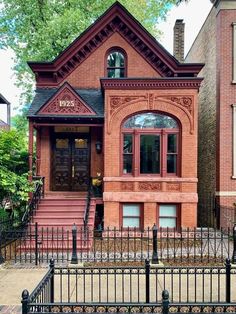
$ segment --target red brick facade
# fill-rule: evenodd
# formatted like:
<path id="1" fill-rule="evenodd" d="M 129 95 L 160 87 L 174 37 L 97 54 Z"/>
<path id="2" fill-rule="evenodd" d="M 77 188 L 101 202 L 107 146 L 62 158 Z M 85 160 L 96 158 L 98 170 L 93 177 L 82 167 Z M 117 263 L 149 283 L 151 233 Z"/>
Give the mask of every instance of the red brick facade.
<path id="1" fill-rule="evenodd" d="M 38 175 L 45 176 L 46 190 L 50 191 L 52 187 L 53 156 L 52 147 L 52 141 L 55 127 L 80 127 L 89 126 L 90 142 L 90 176 L 94 177 L 100 172 L 103 177 L 103 192 L 102 201 L 104 205 L 104 227 L 122 227 L 122 205 L 127 204 L 140 204 L 142 211 L 142 227 L 152 227 L 154 223 L 159 224 L 159 205 L 164 204 L 175 204 L 177 209 L 177 227 L 195 227 L 197 223 L 197 172 L 198 90 L 202 80 L 195 77 L 203 66 L 199 64 L 182 66 L 163 49 L 154 39 L 141 29 L 139 35 L 135 28 L 139 28 L 135 21 L 120 4 L 115 4 L 105 14 L 91 29 L 75 42 L 73 47 L 61 54 L 51 70 L 51 64 L 30 63 L 31 68 L 37 73 L 37 86 L 41 93 L 60 88 L 55 94 L 44 103 L 36 113 L 29 115 L 29 119 L 37 130 L 37 141 Z M 178 123 L 179 132 L 178 149 L 178 169 L 175 175 L 162 176 L 158 175 L 137 175 L 137 170 L 127 175 L 123 173 L 123 167 L 122 155 L 123 149 L 121 128 L 123 123 L 127 118 L 143 112 L 163 114 L 174 118 Z M 72 114 L 68 115 L 68 107 L 63 118 L 60 106 L 65 104 L 61 98 L 60 94 L 67 85 L 79 93 L 82 103 L 84 88 L 88 94 L 89 89 L 101 89 L 104 101 L 104 119 L 98 121 L 95 116 L 89 113 L 84 115 L 77 114 L 73 116 L 75 98 L 71 97 L 67 105 L 72 106 Z M 107 52 L 114 47 L 119 47 L 126 55 L 126 78 L 109 79 L 106 72 Z M 120 20 L 124 19 L 128 28 L 133 32 L 132 40 L 128 38 L 122 23 L 115 25 L 110 22 L 109 27 L 104 24 L 110 18 L 112 22 L 116 15 Z M 98 141 L 102 143 L 102 153 L 97 153 L 95 147 Z M 90 40 L 85 49 L 81 42 L 85 43 L 86 38 Z M 133 158 L 139 158 L 136 150 Z M 92 38 L 97 30 L 98 36 Z M 100 37 L 102 42 L 97 42 Z M 95 107 L 90 109 L 97 111 Z"/>

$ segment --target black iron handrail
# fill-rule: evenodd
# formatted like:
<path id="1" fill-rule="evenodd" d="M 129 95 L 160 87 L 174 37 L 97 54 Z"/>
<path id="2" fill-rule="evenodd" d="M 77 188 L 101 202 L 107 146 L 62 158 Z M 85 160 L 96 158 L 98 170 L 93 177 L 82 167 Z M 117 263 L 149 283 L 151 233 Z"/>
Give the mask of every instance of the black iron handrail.
<path id="1" fill-rule="evenodd" d="M 86 206 L 85 208 L 83 221 L 84 225 L 84 229 L 86 229 L 88 221 L 90 206 L 91 197 L 92 187 L 92 181 L 90 177 L 89 183 L 87 195 L 86 200 Z"/>
<path id="2" fill-rule="evenodd" d="M 34 176 L 33 179 L 34 180 L 36 181 L 35 185 L 35 189 L 29 203 L 28 208 L 28 209 L 24 214 L 22 218 L 22 223 L 28 223 L 31 219 L 31 218 L 35 213 L 35 212 L 37 209 L 39 202 L 44 196 L 44 183 L 45 177 L 38 176 Z"/>

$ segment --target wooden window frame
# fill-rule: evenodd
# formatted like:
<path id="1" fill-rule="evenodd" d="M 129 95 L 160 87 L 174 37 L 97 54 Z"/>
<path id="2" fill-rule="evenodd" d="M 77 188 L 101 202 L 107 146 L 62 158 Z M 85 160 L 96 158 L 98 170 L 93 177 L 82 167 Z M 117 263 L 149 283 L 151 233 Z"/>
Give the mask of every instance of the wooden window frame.
<path id="1" fill-rule="evenodd" d="M 143 230 L 144 220 L 144 205 L 142 203 L 130 202 L 123 202 L 125 203 L 120 203 L 120 225 L 122 229 L 127 230 L 127 229 L 132 230 Z M 126 205 L 138 205 L 140 210 L 139 223 L 139 227 L 123 227 L 123 219 L 126 218 L 136 218 L 139 216 L 124 216 L 123 213 L 123 206 Z"/>
<path id="2" fill-rule="evenodd" d="M 105 65 L 105 69 L 104 74 L 105 72 L 105 77 L 108 77 L 108 71 L 114 69 L 124 69 L 124 76 L 118 78 L 123 78 L 127 77 L 127 59 L 127 55 L 124 49 L 123 49 L 119 47 L 112 47 L 106 52 L 105 56 L 105 60 L 104 65 Z M 124 67 L 109 67 L 108 64 L 108 57 L 111 53 L 115 53 L 113 52 L 118 52 L 122 54 L 124 58 Z"/>
<path id="3" fill-rule="evenodd" d="M 146 176 L 169 177 L 176 177 L 180 175 L 180 138 L 179 133 L 180 135 L 180 130 L 175 128 L 171 129 L 166 128 L 164 129 L 147 129 L 149 128 L 141 129 L 125 129 L 123 128 L 121 132 L 122 136 L 121 137 L 121 150 L 122 150 L 120 155 L 122 156 L 121 167 L 120 172 L 122 176 Z M 160 135 L 160 174 L 144 173 L 140 173 L 140 139 L 141 135 L 146 135 L 144 134 L 156 135 Z M 123 173 L 124 160 L 123 147 L 124 134 L 133 134 L 133 144 L 132 173 Z M 168 139 L 168 134 L 176 134 L 177 136 L 176 158 L 177 165 L 176 169 L 176 173 L 167 173 Z"/>
<path id="4" fill-rule="evenodd" d="M 174 230 L 180 230 L 181 224 L 181 205 L 177 203 L 161 203 L 157 204 L 157 225 L 160 230 L 162 230 L 166 231 L 167 229 L 167 228 L 160 227 L 160 218 L 174 218 L 174 216 L 160 216 L 160 206 L 163 205 L 172 205 L 176 206 L 176 217 L 175 215 L 176 223 L 176 229 L 175 227 Z M 168 228 L 168 229 L 173 230 L 173 229 L 174 228 Z"/>

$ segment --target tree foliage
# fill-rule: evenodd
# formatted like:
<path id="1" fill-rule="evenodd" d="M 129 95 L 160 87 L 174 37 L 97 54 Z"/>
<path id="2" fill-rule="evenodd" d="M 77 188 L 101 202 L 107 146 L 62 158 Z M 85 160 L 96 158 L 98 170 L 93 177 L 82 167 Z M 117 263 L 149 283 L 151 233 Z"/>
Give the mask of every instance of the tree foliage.
<path id="1" fill-rule="evenodd" d="M 28 181 L 28 155 L 26 141 L 24 137 L 17 130 L 5 131 L 1 130 L 0 133 L 0 213 L 7 208 L 15 215 L 19 215 L 21 210 L 25 211 L 24 210 L 28 200 L 28 194 L 32 189 L 31 185 Z"/>
<path id="2" fill-rule="evenodd" d="M 17 77 L 17 84 L 24 88 L 23 100 L 29 103 L 31 99 L 33 76 L 27 65 L 27 61 L 48 61 L 53 59 L 62 51 L 83 31 L 92 23 L 111 5 L 116 1 L 112 0 L 48 0 L 0 0 L 0 31 L 1 35 L 0 44 L 0 48 L 11 48 L 15 53 L 16 58 L 14 70 Z M 154 36 L 158 35 L 156 26 L 160 19 L 165 18 L 167 12 L 173 5 L 178 4 L 185 0 L 119 0 Z"/>

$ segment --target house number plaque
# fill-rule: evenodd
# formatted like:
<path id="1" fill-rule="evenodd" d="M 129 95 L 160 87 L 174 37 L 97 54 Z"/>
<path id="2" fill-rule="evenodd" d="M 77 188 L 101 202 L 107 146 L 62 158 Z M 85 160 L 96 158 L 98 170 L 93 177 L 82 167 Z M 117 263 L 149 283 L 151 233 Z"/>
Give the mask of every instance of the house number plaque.
<path id="1" fill-rule="evenodd" d="M 74 101 L 72 100 L 60 100 L 59 102 L 59 106 L 62 107 L 74 107 L 75 105 Z"/>

